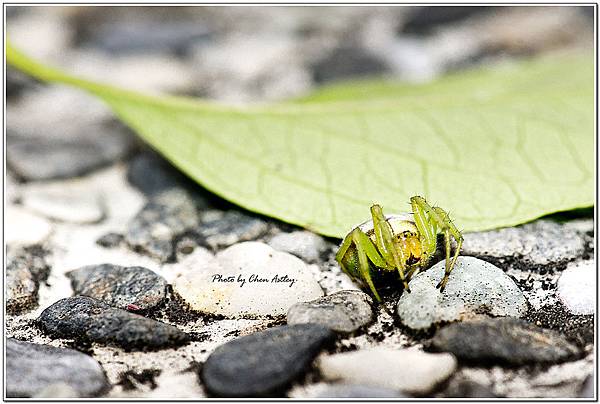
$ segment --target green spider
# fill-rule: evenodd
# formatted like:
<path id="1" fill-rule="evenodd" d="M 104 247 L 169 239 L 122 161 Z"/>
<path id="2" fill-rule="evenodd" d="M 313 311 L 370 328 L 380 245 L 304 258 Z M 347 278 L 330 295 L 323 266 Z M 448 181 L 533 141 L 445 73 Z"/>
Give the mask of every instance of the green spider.
<path id="1" fill-rule="evenodd" d="M 412 213 L 384 216 L 382 209 L 377 203 L 371 207 L 372 219 L 357 226 L 345 237 L 336 255 L 336 260 L 344 271 L 354 280 L 366 284 L 379 302 L 381 299 L 374 285 L 372 277 L 381 270 L 398 272 L 405 290 L 410 293 L 408 282 L 417 271 L 428 268 L 430 261 L 437 249 L 437 234 L 443 234 L 445 242 L 446 263 L 444 276 L 437 286 L 442 293 L 456 261 L 463 243 L 462 234 L 451 221 L 448 214 L 442 208 L 430 206 L 422 196 L 410 197 Z M 453 257 L 451 258 L 451 236 L 456 240 L 457 246 Z"/>

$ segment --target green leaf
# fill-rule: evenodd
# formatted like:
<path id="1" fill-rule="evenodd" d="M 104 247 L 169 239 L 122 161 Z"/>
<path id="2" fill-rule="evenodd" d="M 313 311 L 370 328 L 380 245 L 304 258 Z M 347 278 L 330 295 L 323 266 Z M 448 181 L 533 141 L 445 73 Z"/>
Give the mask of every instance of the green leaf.
<path id="1" fill-rule="evenodd" d="M 401 85 L 383 82 L 361 82 L 332 86 L 301 100 L 265 107 L 230 107 L 186 98 L 149 96 L 77 78 L 37 63 L 7 44 L 7 59 L 10 64 L 42 80 L 70 84 L 89 91 L 105 101 L 123 121 L 179 168 L 209 190 L 245 208 L 305 227 L 328 236 L 342 237 L 354 225 L 369 218 L 369 205 L 377 201 L 389 213 L 409 210 L 409 197 L 417 194 L 448 210 L 459 228 L 470 231 L 515 225 L 555 212 L 590 206 L 594 204 L 594 85 L 592 55 L 570 55 L 509 64 L 452 75 L 425 85 Z"/>

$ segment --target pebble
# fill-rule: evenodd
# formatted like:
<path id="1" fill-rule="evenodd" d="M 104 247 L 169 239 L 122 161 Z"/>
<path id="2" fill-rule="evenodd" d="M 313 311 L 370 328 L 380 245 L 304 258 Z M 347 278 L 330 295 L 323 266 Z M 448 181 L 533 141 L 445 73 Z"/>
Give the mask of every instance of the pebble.
<path id="1" fill-rule="evenodd" d="M 441 294 L 436 286 L 443 277 L 445 265 L 445 261 L 441 261 L 429 269 L 416 275 L 409 284 L 412 293 L 403 293 L 398 302 L 397 312 L 403 324 L 413 329 L 427 329 L 432 325 L 440 322 L 457 320 L 484 312 L 496 316 L 509 316 L 520 317 L 525 314 L 528 308 L 527 301 L 522 292 L 510 277 L 505 274 L 501 269 L 485 261 L 472 257 L 460 256 L 451 274 L 445 290 Z"/>
<path id="2" fill-rule="evenodd" d="M 484 232 L 465 233 L 462 250 L 463 254 L 470 255 L 501 257 L 514 257 L 541 266 L 577 258 L 585 252 L 585 240 L 577 229 L 551 220 L 539 220 L 520 226 Z"/>
<path id="3" fill-rule="evenodd" d="M 321 357 L 318 363 L 318 367 L 323 377 L 329 380 L 341 380 L 347 383 L 358 384 L 403 391 L 404 393 L 425 394 L 429 392 L 439 383 L 447 379 L 456 369 L 457 362 L 453 355 L 444 353 L 440 354 L 427 353 L 413 349 L 372 348 Z"/>
<path id="4" fill-rule="evenodd" d="M 127 179 L 129 183 L 147 196 L 152 197 L 170 189 L 186 185 L 186 177 L 166 160 L 155 152 L 151 151 L 146 151 L 135 156 L 129 163 L 127 167 Z"/>
<path id="5" fill-rule="evenodd" d="M 103 235 L 96 240 L 96 244 L 97 244 L 105 248 L 113 248 L 117 247 L 124 241 L 124 237 L 121 233 L 110 232 Z"/>
<path id="6" fill-rule="evenodd" d="M 309 263 L 313 263 L 319 260 L 321 254 L 327 249 L 328 245 L 322 237 L 314 233 L 307 231 L 296 231 L 289 233 L 281 233 L 274 236 L 268 243 L 270 246 L 279 251 L 287 252 L 297 256 L 305 261 Z"/>
<path id="7" fill-rule="evenodd" d="M 351 333 L 368 324 L 373 320 L 372 299 L 363 292 L 351 290 L 345 290 L 305 303 L 297 303 L 290 308 L 287 314 L 287 324 L 311 323 L 320 324 L 340 333 Z"/>
<path id="8" fill-rule="evenodd" d="M 268 224 L 262 220 L 237 211 L 227 211 L 225 212 L 213 210 L 208 212 L 203 215 L 202 222 L 198 230 L 199 235 L 202 237 L 208 246 L 215 250 L 233 245 L 242 241 L 254 240 L 266 233 L 268 229 Z"/>
<path id="9" fill-rule="evenodd" d="M 144 267 L 126 267 L 109 264 L 90 265 L 65 273 L 70 280 L 75 294 L 87 296 L 100 300 L 112 306 L 131 311 L 151 309 L 163 303 L 166 297 L 167 282 L 158 274 Z"/>
<path id="10" fill-rule="evenodd" d="M 177 346 L 188 343 L 190 336 L 173 326 L 116 308 L 94 298 L 83 296 L 77 296 L 59 300 L 44 310 L 37 320 L 43 331 L 52 337 L 97 342 L 103 344 L 119 346 L 127 350 L 151 350 Z"/>
<path id="11" fill-rule="evenodd" d="M 486 6 L 433 6 L 414 8 L 403 23 L 400 32 L 406 34 L 429 34 L 434 30 L 445 24 L 454 23 L 469 18 L 489 12 L 494 10 L 494 7 Z"/>
<path id="12" fill-rule="evenodd" d="M 145 21 L 129 19 L 125 22 L 119 21 L 85 25 L 88 30 L 92 26 L 84 45 L 95 47 L 105 52 L 115 55 L 129 55 L 137 53 L 165 53 L 183 56 L 191 45 L 204 41 L 209 38 L 211 31 L 205 26 L 195 21 L 174 21 L 170 22 L 159 19 L 155 21 Z"/>
<path id="13" fill-rule="evenodd" d="M 164 263 L 174 259 L 177 238 L 185 232 L 195 230 L 199 225 L 200 221 L 195 199 L 184 188 L 172 188 L 153 197 L 135 216 L 129 223 L 125 235 L 126 242 L 133 250 L 150 256 Z"/>
<path id="14" fill-rule="evenodd" d="M 52 230 L 51 224 L 45 219 L 31 213 L 20 207 L 13 205 L 6 205 L 5 224 L 5 241 L 7 245 L 30 245 L 42 243 L 48 238 Z"/>
<path id="15" fill-rule="evenodd" d="M 316 394 L 312 395 L 311 398 L 390 398 L 401 398 L 408 397 L 396 390 L 378 387 L 362 385 L 338 383 L 333 384 L 326 384 L 326 386 L 321 388 Z"/>
<path id="16" fill-rule="evenodd" d="M 595 313 L 596 303 L 596 284 L 597 268 L 593 260 L 587 260 L 574 263 L 570 263 L 560 276 L 557 285 L 557 294 L 560 300 L 572 314 L 581 315 L 591 315 Z"/>
<path id="17" fill-rule="evenodd" d="M 6 396 L 13 398 L 38 397 L 51 397 L 47 394 L 52 391 L 56 392 L 55 387 L 60 384 L 76 394 L 69 397 L 96 397 L 105 393 L 110 387 L 101 365 L 93 358 L 80 352 L 70 349 L 30 343 L 8 338 L 6 342 Z M 66 397 L 63 395 L 53 396 L 53 398 Z"/>
<path id="18" fill-rule="evenodd" d="M 96 223 L 102 220 L 105 215 L 101 195 L 89 189 L 89 183 L 83 182 L 76 180 L 63 181 L 39 184 L 26 185 L 22 191 L 22 203 L 24 207 L 40 215 L 52 220 L 81 224 L 90 223 Z"/>
<path id="19" fill-rule="evenodd" d="M 290 254 L 276 251 L 264 243 L 254 242 L 244 242 L 232 246 L 220 252 L 203 268 L 199 268 L 195 271 L 188 271 L 174 281 L 173 288 L 193 310 L 235 318 L 244 317 L 283 316 L 293 304 L 312 300 L 323 296 L 323 291 L 310 272 L 310 267 L 298 258 Z"/>
<path id="20" fill-rule="evenodd" d="M 554 331 L 541 328 L 520 319 L 510 318 L 486 318 L 465 322 L 451 324 L 437 331 L 431 342 L 432 347 L 438 351 L 451 352 L 461 360 L 473 363 L 502 363 L 510 365 L 522 365 L 536 363 L 554 363 L 566 361 L 576 356 L 579 350 L 565 339 L 562 335 Z"/>
<path id="21" fill-rule="evenodd" d="M 335 49 L 328 55 L 324 58 L 316 62 L 312 67 L 313 78 L 316 83 L 324 83 L 338 80 L 369 76 L 376 76 L 389 72 L 389 68 L 385 62 L 363 48 L 357 47 L 340 47 Z"/>
<path id="22" fill-rule="evenodd" d="M 39 284 L 47 279 L 51 269 L 45 259 L 47 252 L 36 246 L 26 248 L 16 250 L 11 248 L 7 248 L 6 284 L 6 312 L 9 314 L 20 314 L 36 307 L 38 303 L 38 296 Z"/>
<path id="23" fill-rule="evenodd" d="M 201 378 L 208 392 L 214 396 L 227 397 L 259 397 L 280 395 L 290 383 L 302 375 L 307 369 L 318 353 L 327 345 L 334 341 L 334 334 L 326 328 L 315 324 L 299 324 L 272 328 L 236 339 L 217 348 L 208 358 L 201 370 Z"/>
<path id="24" fill-rule="evenodd" d="M 72 136 L 62 136 L 58 134 L 40 134 L 34 136 L 12 137 L 7 131 L 7 166 L 19 177 L 27 181 L 36 181 L 77 177 L 121 159 L 127 154 L 133 144 L 132 138 L 117 124 L 111 121 L 110 123 L 87 124 L 79 129 L 82 135 L 78 137 Z M 46 122 L 42 127 L 49 128 Z M 61 130 L 55 127 L 54 131 Z"/>

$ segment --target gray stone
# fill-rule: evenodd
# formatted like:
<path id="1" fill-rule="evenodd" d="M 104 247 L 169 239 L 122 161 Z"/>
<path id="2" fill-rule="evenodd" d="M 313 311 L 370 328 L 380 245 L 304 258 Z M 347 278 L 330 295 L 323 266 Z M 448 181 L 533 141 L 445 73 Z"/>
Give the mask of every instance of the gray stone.
<path id="1" fill-rule="evenodd" d="M 337 332 L 346 333 L 351 333 L 368 324 L 373 320 L 372 299 L 363 292 L 351 290 L 345 290 L 305 303 L 297 303 L 290 308 L 287 314 L 287 324 L 313 323 L 320 324 L 329 328 Z"/>
<path id="2" fill-rule="evenodd" d="M 124 241 L 124 237 L 121 233 L 110 232 L 103 235 L 96 240 L 96 244 L 97 244 L 105 248 L 114 248 L 120 245 Z"/>
<path id="3" fill-rule="evenodd" d="M 327 244 L 322 237 L 314 233 L 307 231 L 295 231 L 290 233 L 281 233 L 274 236 L 268 243 L 272 247 L 277 250 L 287 252 L 295 255 L 307 262 L 312 263 L 318 261 L 322 252 L 327 249 Z"/>
<path id="4" fill-rule="evenodd" d="M 184 186 L 187 181 L 184 175 L 174 167 L 166 160 L 155 152 L 145 151 L 145 152 L 135 156 L 129 163 L 127 167 L 127 179 L 129 183 L 138 189 L 147 196 L 151 197 L 173 188 Z"/>
<path id="5" fill-rule="evenodd" d="M 557 294 L 559 299 L 572 314 L 581 315 L 591 315 L 595 313 L 597 292 L 596 291 L 596 284 L 597 268 L 593 260 L 587 260 L 574 263 L 570 263 L 562 273 L 557 284 Z"/>
<path id="6" fill-rule="evenodd" d="M 44 310 L 37 320 L 44 332 L 54 338 L 62 338 L 96 342 L 103 344 L 119 346 L 127 350 L 154 350 L 186 344 L 190 339 L 188 335 L 173 326 L 116 308 L 93 298 L 84 296 L 79 296 L 61 299 Z"/>
<path id="7" fill-rule="evenodd" d="M 65 385 L 75 393 L 74 397 L 97 397 L 105 393 L 110 387 L 101 365 L 91 357 L 75 350 L 30 343 L 8 338 L 6 342 L 6 396 L 13 398 L 40 397 L 57 398 L 66 396 L 49 396 L 52 387 L 58 384 Z"/>
<path id="8" fill-rule="evenodd" d="M 591 375 L 587 377 L 582 386 L 579 397 L 584 398 L 594 398 L 594 379 L 593 375 Z"/>
<path id="9" fill-rule="evenodd" d="M 369 76 L 375 76 L 390 72 L 386 62 L 362 48 L 348 47 L 341 47 L 334 50 L 324 58 L 318 61 L 312 66 L 313 74 L 313 79 L 318 83 L 323 83 L 337 80 Z"/>
<path id="10" fill-rule="evenodd" d="M 203 215 L 202 222 L 198 230 L 199 235 L 203 238 L 208 246 L 215 250 L 233 245 L 242 241 L 247 241 L 254 240 L 266 233 L 268 229 L 268 224 L 262 220 L 237 211 L 227 211 L 225 212 L 213 210 L 208 212 Z"/>
<path id="11" fill-rule="evenodd" d="M 122 158 L 128 153 L 133 144 L 131 136 L 122 129 L 116 123 L 112 122 L 91 124 L 80 128 L 82 135 L 78 137 L 66 137 L 58 135 L 46 135 L 19 137 L 7 135 L 7 165 L 16 175 L 25 180 L 42 180 L 77 177 L 109 164 Z M 42 126 L 48 130 L 47 125 Z"/>
<path id="12" fill-rule="evenodd" d="M 276 251 L 267 245 L 259 242 L 244 242 L 232 246 L 220 252 L 203 268 L 192 271 L 187 271 L 173 282 L 174 289 L 191 308 L 196 311 L 234 318 L 250 318 L 266 316 L 284 316 L 293 304 L 312 300 L 323 296 L 322 289 L 313 277 L 309 266 L 298 258 L 290 254 Z"/>
<path id="13" fill-rule="evenodd" d="M 75 294 L 87 296 L 100 300 L 112 306 L 131 311 L 152 309 L 165 301 L 167 282 L 161 276 L 146 268 L 140 267 L 125 267 L 109 264 L 91 265 L 67 272 L 66 276 L 71 280 L 71 284 Z"/>
<path id="14" fill-rule="evenodd" d="M 42 390 L 33 397 L 36 398 L 72 398 L 79 397 L 79 395 L 75 389 L 69 385 L 63 382 L 59 382 L 50 385 Z"/>
<path id="15" fill-rule="evenodd" d="M 209 393 L 215 396 L 226 397 L 260 397 L 278 395 L 282 393 L 289 384 L 303 374 L 319 351 L 334 340 L 334 334 L 326 328 L 318 325 L 310 324 L 301 324 L 273 328 L 242 337 L 227 343 L 217 348 L 208 358 L 201 370 L 201 377 L 204 384 Z"/>
<path id="16" fill-rule="evenodd" d="M 196 230 L 200 222 L 197 202 L 194 197 L 183 188 L 172 188 L 154 196 L 129 223 L 125 236 L 126 243 L 134 250 L 148 255 L 162 262 L 166 262 L 174 259 L 177 238 L 186 232 Z"/>
<path id="17" fill-rule="evenodd" d="M 19 314 L 35 308 L 38 303 L 38 292 L 40 283 L 46 280 L 50 272 L 50 268 L 46 260 L 47 251 L 35 246 L 19 249 L 7 248 L 6 285 L 6 310 L 8 314 Z"/>
<path id="18" fill-rule="evenodd" d="M 576 356 L 579 352 L 578 348 L 570 343 L 560 334 L 554 331 L 540 328 L 521 319 L 509 318 L 485 318 L 459 323 L 453 323 L 443 328 L 436 333 L 431 342 L 433 348 L 440 351 L 451 352 L 460 360 L 478 364 L 493 363 L 502 363 L 512 365 L 522 365 L 534 363 L 552 363 L 563 362 Z"/>
<path id="19" fill-rule="evenodd" d="M 325 379 L 332 380 L 341 380 L 347 383 L 366 385 L 401 391 L 406 393 L 425 394 L 429 392 L 439 383 L 447 379 L 454 371 L 456 367 L 456 360 L 452 354 L 433 354 L 411 349 L 373 348 L 321 357 L 318 362 L 318 368 Z"/>
<path id="20" fill-rule="evenodd" d="M 95 223 L 100 221 L 104 218 L 105 213 L 101 195 L 94 190 L 89 188 L 89 183 L 78 181 L 80 180 L 66 180 L 68 181 L 47 182 L 43 184 L 35 183 L 24 187 L 21 198 L 24 207 L 49 219 L 66 222 L 82 224 L 87 223 Z"/>
<path id="21" fill-rule="evenodd" d="M 363 385 L 339 383 L 328 384 L 317 393 L 310 398 L 404 398 L 408 397 L 396 390 L 378 387 Z"/>
<path id="22" fill-rule="evenodd" d="M 499 257 L 515 257 L 536 265 L 545 265 L 577 258 L 585 252 L 585 241 L 581 233 L 571 226 L 562 224 L 549 220 L 538 220 L 532 223 L 520 226 L 484 232 L 466 233 L 462 251 L 465 255 L 473 255 Z"/>
<path id="23" fill-rule="evenodd" d="M 442 294 L 436 286 L 443 277 L 445 265 L 445 261 L 441 261 L 426 271 L 418 274 L 408 283 L 412 293 L 403 293 L 398 302 L 397 312 L 402 322 L 409 327 L 415 329 L 425 329 L 438 322 L 458 320 L 479 313 L 488 313 L 495 316 L 512 316 L 519 317 L 525 314 L 528 308 L 526 299 L 521 291 L 513 281 L 499 268 L 489 263 L 473 257 L 460 256 L 451 274 L 445 290 Z"/>

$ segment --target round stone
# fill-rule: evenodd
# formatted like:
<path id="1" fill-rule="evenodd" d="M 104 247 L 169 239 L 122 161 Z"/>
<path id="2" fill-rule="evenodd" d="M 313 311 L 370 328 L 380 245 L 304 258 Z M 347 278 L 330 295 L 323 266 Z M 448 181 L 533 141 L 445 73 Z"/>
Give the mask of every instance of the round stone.
<path id="1" fill-rule="evenodd" d="M 208 392 L 214 396 L 227 397 L 260 397 L 278 395 L 283 393 L 286 387 L 304 373 L 314 358 L 326 345 L 334 340 L 334 334 L 327 328 L 313 324 L 299 324 L 273 328 L 242 337 L 227 343 L 217 348 L 208 358 L 201 370 L 201 378 Z"/>
<path id="2" fill-rule="evenodd" d="M 12 205 L 6 206 L 5 225 L 6 229 L 5 236 L 5 241 L 7 245 L 29 245 L 41 243 L 47 239 L 50 234 L 52 229 L 50 223 L 46 220 L 27 211 L 19 207 Z"/>
<path id="3" fill-rule="evenodd" d="M 561 301 L 572 314 L 583 315 L 590 315 L 595 313 L 596 301 L 596 279 L 597 271 L 596 266 L 593 260 L 570 263 L 562 273 L 557 284 L 557 295 Z"/>
<path id="4" fill-rule="evenodd" d="M 109 264 L 91 265 L 67 272 L 66 276 L 71 280 L 71 284 L 75 294 L 87 296 L 100 300 L 112 306 L 130 310 L 134 306 L 136 310 L 145 310 L 150 309 L 162 303 L 166 296 L 167 283 L 164 278 L 149 269 L 141 267 L 125 267 Z"/>
<path id="5" fill-rule="evenodd" d="M 415 276 L 409 283 L 411 293 L 403 293 L 397 305 L 397 311 L 402 323 L 413 329 L 427 329 L 432 325 L 440 322 L 457 320 L 478 314 L 487 313 L 496 316 L 507 316 L 522 317 L 526 312 L 528 307 L 526 298 L 513 280 L 499 268 L 487 262 L 473 257 L 461 256 L 457 260 L 444 292 L 440 293 L 436 286 L 443 277 L 445 268 L 445 261 L 441 261 L 429 269 Z"/>
<path id="6" fill-rule="evenodd" d="M 291 307 L 287 314 L 287 324 L 314 323 L 323 325 L 337 332 L 346 333 L 351 333 L 370 323 L 373 319 L 372 300 L 369 296 L 362 292 L 351 290 L 344 290 L 309 302 L 296 304 Z"/>
<path id="7" fill-rule="evenodd" d="M 62 299 L 45 309 L 37 320 L 44 332 L 54 338 L 62 338 L 97 342 L 102 344 L 115 345 L 128 350 L 151 350 L 182 345 L 189 342 L 189 336 L 175 327 L 171 325 L 137 315 L 124 310 L 112 307 L 103 302 L 87 296 L 77 296 Z"/>
<path id="8" fill-rule="evenodd" d="M 318 363 L 318 367 L 324 377 L 329 380 L 341 380 L 347 383 L 359 384 L 402 391 L 406 393 L 423 394 L 428 393 L 439 383 L 447 379 L 454 371 L 456 367 L 456 360 L 453 355 L 444 353 L 440 354 L 428 353 L 413 349 L 403 349 L 397 350 L 385 348 L 373 348 L 321 357 Z"/>
<path id="9" fill-rule="evenodd" d="M 560 334 L 554 331 L 541 328 L 520 319 L 510 318 L 484 318 L 486 319 L 451 324 L 438 331 L 432 340 L 432 347 L 437 350 L 452 353 L 461 360 L 471 363 L 502 363 L 512 365 L 522 365 L 536 363 L 553 363 L 565 361 L 577 355 L 579 351 Z"/>
<path id="10" fill-rule="evenodd" d="M 319 285 L 313 277 L 307 264 L 293 255 L 276 251 L 267 245 L 259 242 L 244 242 L 232 246 L 220 252 L 203 268 L 186 272 L 173 282 L 174 289 L 193 310 L 234 318 L 244 317 L 277 316 L 285 315 L 293 304 L 312 300 L 322 296 L 323 292 Z"/>
<path id="11" fill-rule="evenodd" d="M 91 357 L 75 350 L 31 343 L 8 338 L 6 342 L 6 396 L 13 398 L 38 397 L 50 397 L 48 393 L 55 392 L 58 385 L 63 386 L 61 390 L 64 394 L 68 389 L 70 397 L 96 397 L 101 395 L 109 389 L 109 385 L 101 365 Z M 62 394 L 53 398 L 66 396 Z"/>

